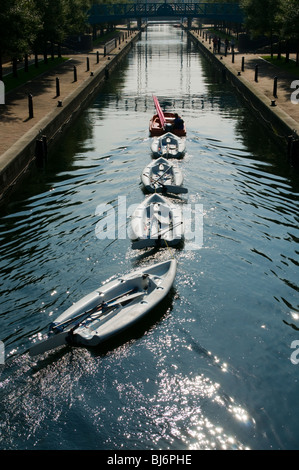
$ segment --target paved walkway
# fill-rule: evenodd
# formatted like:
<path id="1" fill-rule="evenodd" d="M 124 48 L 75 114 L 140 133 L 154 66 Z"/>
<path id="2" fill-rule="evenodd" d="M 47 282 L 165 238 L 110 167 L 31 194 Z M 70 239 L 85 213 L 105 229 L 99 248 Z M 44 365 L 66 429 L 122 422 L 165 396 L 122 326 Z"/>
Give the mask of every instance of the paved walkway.
<path id="1" fill-rule="evenodd" d="M 77 54 L 70 56 L 68 61 L 61 64 L 54 69 L 48 72 L 43 74 L 15 90 L 8 93 L 5 98 L 5 105 L 0 105 L 0 168 L 2 155 L 27 132 L 58 105 L 58 100 L 62 101 L 80 86 L 86 80 L 90 77 L 90 73 L 104 68 L 109 61 L 109 57 L 117 54 L 123 48 L 127 45 L 124 39 L 104 57 L 103 48 L 99 49 L 99 63 L 97 63 L 97 49 L 88 54 Z M 31 94 L 33 98 L 33 118 L 29 119 L 28 100 L 28 94 Z M 60 96 L 56 96 L 56 78 L 59 78 L 60 90 Z M 77 69 L 77 82 L 74 81 L 74 65 Z M 126 40 L 128 41 L 133 39 L 137 33 L 133 31 L 131 36 Z M 89 58 L 89 71 L 87 71 L 87 58 Z"/>
<path id="2" fill-rule="evenodd" d="M 272 100 L 275 100 L 276 109 L 280 108 L 297 123 L 297 133 L 299 130 L 299 91 L 295 93 L 295 88 L 291 88 L 291 84 L 297 80 L 299 85 L 299 71 L 298 76 L 290 74 L 271 64 L 265 60 L 258 54 L 248 54 L 240 53 L 236 49 L 233 64 L 232 59 L 232 54 L 230 50 L 225 58 L 225 49 L 222 46 L 220 53 L 215 55 L 229 68 L 234 69 L 236 73 L 240 72 L 242 77 L 246 79 L 248 83 L 267 98 L 270 106 Z M 194 35 L 209 49 L 213 50 L 213 43 L 209 44 L 209 40 L 206 40 L 195 32 Z M 277 77 L 277 97 L 273 97 L 274 78 Z M 291 98 L 292 93 L 297 97 L 298 104 L 292 103 Z M 258 64 L 258 82 L 255 81 L 255 68 Z M 242 71 L 242 57 L 244 57 L 244 71 Z M 291 56 L 292 60 L 295 57 Z"/>

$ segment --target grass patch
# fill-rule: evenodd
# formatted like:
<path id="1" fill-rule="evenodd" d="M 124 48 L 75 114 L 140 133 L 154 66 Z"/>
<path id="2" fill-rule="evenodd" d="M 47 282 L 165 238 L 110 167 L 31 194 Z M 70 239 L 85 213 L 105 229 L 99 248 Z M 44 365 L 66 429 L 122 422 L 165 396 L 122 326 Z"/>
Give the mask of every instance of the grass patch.
<path id="1" fill-rule="evenodd" d="M 228 39 L 230 42 L 233 39 L 237 45 L 237 41 L 238 42 L 236 37 L 232 35 L 226 34 L 225 32 L 214 29 L 209 29 L 209 32 L 214 35 L 221 38 L 222 39 Z"/>
<path id="2" fill-rule="evenodd" d="M 281 59 L 277 59 L 277 57 L 270 58 L 272 57 L 270 56 L 262 56 L 263 59 L 272 64 L 278 67 L 282 70 L 291 74 L 298 77 L 299 75 L 299 67 L 296 67 L 296 63 L 295 61 L 290 59 L 288 63 L 285 62 L 285 58 L 283 56 Z"/>
<path id="3" fill-rule="evenodd" d="M 47 64 L 43 60 L 38 62 L 39 66 L 35 68 L 35 64 L 30 64 L 28 68 L 28 72 L 25 72 L 24 68 L 18 70 L 18 78 L 15 78 L 12 73 L 8 74 L 3 77 L 3 81 L 5 85 L 5 91 L 6 93 L 24 84 L 42 74 L 45 72 L 49 71 L 54 68 L 68 60 L 67 58 L 60 57 L 56 57 L 53 61 L 50 57 Z"/>
<path id="4" fill-rule="evenodd" d="M 114 30 L 116 31 L 112 31 L 101 36 L 94 40 L 93 41 L 93 46 L 99 46 L 103 45 L 110 40 L 111 40 L 119 36 L 119 30 Z"/>

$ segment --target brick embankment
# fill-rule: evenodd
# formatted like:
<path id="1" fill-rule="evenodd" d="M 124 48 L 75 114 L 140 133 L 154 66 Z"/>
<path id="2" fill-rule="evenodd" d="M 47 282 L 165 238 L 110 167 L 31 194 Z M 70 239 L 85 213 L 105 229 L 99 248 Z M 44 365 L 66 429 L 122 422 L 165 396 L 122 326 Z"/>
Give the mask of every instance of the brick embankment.
<path id="1" fill-rule="evenodd" d="M 5 105 L 0 105 L 0 201 L 9 188 L 15 185 L 34 159 L 36 150 L 36 141 L 46 136 L 47 146 L 51 145 L 61 133 L 65 126 L 70 123 L 80 110 L 92 97 L 106 77 L 129 50 L 133 41 L 139 37 L 139 31 L 133 31 L 126 39 L 117 42 L 116 47 L 104 56 L 103 49 L 88 54 L 77 54 L 56 68 L 34 79 L 5 96 Z M 33 109 L 33 117 L 29 118 L 28 95 L 32 95 Z M 56 78 L 59 82 L 60 95 L 57 97 Z M 77 81 L 74 80 L 74 66 L 76 66 L 77 74 Z M 89 71 L 88 64 L 87 57 L 89 61 Z"/>
<path id="2" fill-rule="evenodd" d="M 299 133 L 299 89 L 296 93 L 296 79 L 299 86 L 299 76 L 297 77 L 281 70 L 277 67 L 269 63 L 257 54 L 247 54 L 239 53 L 236 49 L 234 58 L 230 49 L 225 57 L 224 45 L 221 46 L 220 53 L 214 53 L 212 40 L 206 39 L 205 35 L 201 35 L 196 31 L 189 31 L 190 37 L 199 47 L 206 57 L 216 65 L 226 76 L 238 90 L 251 107 L 260 115 L 261 119 L 274 133 L 278 137 L 287 144 L 289 136 L 293 135 L 294 139 L 298 139 Z M 277 93 L 274 97 L 274 80 L 277 76 Z M 242 57 L 244 62 L 244 70 L 242 70 Z M 256 65 L 258 67 L 256 77 Z"/>

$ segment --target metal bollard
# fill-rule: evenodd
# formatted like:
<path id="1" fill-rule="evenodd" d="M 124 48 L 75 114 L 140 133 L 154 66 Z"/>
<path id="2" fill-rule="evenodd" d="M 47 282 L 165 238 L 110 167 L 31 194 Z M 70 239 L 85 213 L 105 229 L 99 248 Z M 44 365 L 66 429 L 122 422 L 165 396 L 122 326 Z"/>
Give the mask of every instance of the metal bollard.
<path id="1" fill-rule="evenodd" d="M 276 99 L 277 97 L 277 85 L 278 77 L 274 77 L 273 93 L 273 95 Z"/>
<path id="2" fill-rule="evenodd" d="M 288 144 L 287 155 L 289 160 L 291 164 L 297 167 L 299 163 L 299 139 L 297 138 L 293 135 L 292 135 L 288 137 Z"/>
<path id="3" fill-rule="evenodd" d="M 73 67 L 74 75 L 74 82 L 77 82 L 77 67 L 75 66 Z"/>
<path id="4" fill-rule="evenodd" d="M 243 73 L 245 69 L 245 58 L 243 55 L 242 60 L 242 68 L 241 69 Z"/>
<path id="5" fill-rule="evenodd" d="M 31 94 L 28 94 L 28 105 L 29 115 L 29 119 L 33 118 L 34 117 L 33 108 L 33 98 Z"/>
<path id="6" fill-rule="evenodd" d="M 86 60 L 87 71 L 89 71 L 90 70 L 89 57 L 87 57 Z"/>
<path id="7" fill-rule="evenodd" d="M 97 51 L 97 65 L 99 62 L 99 51 Z"/>
<path id="8" fill-rule="evenodd" d="M 36 140 L 35 149 L 35 157 L 37 166 L 41 168 L 43 166 L 46 159 L 46 151 L 43 139 L 38 139 Z"/>
<path id="9" fill-rule="evenodd" d="M 60 95 L 60 82 L 58 77 L 56 77 L 56 97 L 59 97 Z"/>
<path id="10" fill-rule="evenodd" d="M 233 49 L 232 54 L 232 63 L 236 62 L 235 61 L 235 54 Z"/>
<path id="11" fill-rule="evenodd" d="M 258 82 L 258 73 L 259 67 L 258 69 L 258 64 L 256 64 L 255 69 L 255 82 Z"/>

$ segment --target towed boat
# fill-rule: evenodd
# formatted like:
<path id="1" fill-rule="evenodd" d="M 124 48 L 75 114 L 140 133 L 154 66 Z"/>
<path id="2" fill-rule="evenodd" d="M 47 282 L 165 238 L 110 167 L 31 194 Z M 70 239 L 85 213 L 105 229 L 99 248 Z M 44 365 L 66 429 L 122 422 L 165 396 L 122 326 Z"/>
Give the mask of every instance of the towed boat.
<path id="1" fill-rule="evenodd" d="M 158 157 L 163 156 L 167 158 L 180 158 L 184 156 L 185 150 L 186 145 L 185 138 L 181 138 L 175 135 L 171 132 L 166 132 L 168 133 L 161 135 L 163 136 L 154 137 L 151 144 L 151 148 L 154 158 Z"/>
<path id="2" fill-rule="evenodd" d="M 146 191 L 153 193 L 175 193 L 173 194 L 187 193 L 189 189 L 182 187 L 183 181 L 183 174 L 178 166 L 162 157 L 161 157 L 151 162 L 151 163 L 146 166 L 142 173 L 141 178 L 143 184 Z"/>
<path id="3" fill-rule="evenodd" d="M 147 247 L 157 247 L 174 246 L 183 241 L 184 235 L 183 213 L 181 207 L 177 204 L 175 204 L 165 197 L 155 193 L 144 200 L 135 210 L 132 215 L 131 222 L 131 231 L 132 249 L 139 249 Z"/>
<path id="4" fill-rule="evenodd" d="M 149 126 L 149 131 L 151 136 L 160 136 L 170 131 L 174 134 L 178 136 L 186 136 L 186 127 L 184 121 L 181 120 L 181 125 L 176 127 L 175 122 L 176 114 L 171 112 L 167 112 L 163 113 L 159 102 L 156 96 L 153 96 L 153 98 L 157 113 L 153 115 L 150 121 Z"/>
<path id="5" fill-rule="evenodd" d="M 169 112 L 164 113 L 165 120 L 163 124 L 162 124 L 158 114 L 154 114 L 150 121 L 149 126 L 149 130 L 150 136 L 160 136 L 168 132 L 171 132 L 176 135 L 180 137 L 186 136 L 186 126 L 184 122 L 182 128 L 175 128 L 174 125 L 175 117 L 175 113 Z"/>
<path id="6" fill-rule="evenodd" d="M 50 332 L 47 339 L 32 346 L 29 351 L 31 357 L 64 345 L 97 346 L 107 341 L 126 330 L 147 314 L 163 300 L 169 292 L 175 279 L 177 264 L 176 260 L 172 259 L 164 262 L 141 268 L 107 283 L 103 285 L 74 304 L 58 317 L 55 322 L 50 325 Z"/>

